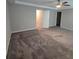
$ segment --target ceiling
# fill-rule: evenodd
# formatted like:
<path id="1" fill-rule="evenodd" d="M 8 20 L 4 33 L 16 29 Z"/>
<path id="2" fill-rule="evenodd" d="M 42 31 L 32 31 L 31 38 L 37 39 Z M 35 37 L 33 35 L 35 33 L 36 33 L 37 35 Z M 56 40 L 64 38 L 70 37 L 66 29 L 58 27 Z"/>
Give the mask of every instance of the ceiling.
<path id="1" fill-rule="evenodd" d="M 58 9 L 56 8 L 57 0 L 15 0 L 15 3 L 18 4 L 22 4 L 32 6 L 44 8 L 54 9 Z M 66 6 L 62 9 L 69 9 L 73 8 L 73 0 L 59 0 L 62 2 L 67 1 L 70 6 Z M 51 3 L 51 1 L 52 1 L 52 2 Z"/>

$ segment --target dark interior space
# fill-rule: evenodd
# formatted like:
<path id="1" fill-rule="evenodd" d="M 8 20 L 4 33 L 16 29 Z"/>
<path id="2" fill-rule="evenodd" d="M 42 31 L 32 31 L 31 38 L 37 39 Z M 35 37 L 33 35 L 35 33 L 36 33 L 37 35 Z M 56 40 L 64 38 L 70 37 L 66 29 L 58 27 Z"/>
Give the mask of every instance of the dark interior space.
<path id="1" fill-rule="evenodd" d="M 57 21 L 56 26 L 60 27 L 61 23 L 61 18 L 62 12 L 57 12 Z"/>

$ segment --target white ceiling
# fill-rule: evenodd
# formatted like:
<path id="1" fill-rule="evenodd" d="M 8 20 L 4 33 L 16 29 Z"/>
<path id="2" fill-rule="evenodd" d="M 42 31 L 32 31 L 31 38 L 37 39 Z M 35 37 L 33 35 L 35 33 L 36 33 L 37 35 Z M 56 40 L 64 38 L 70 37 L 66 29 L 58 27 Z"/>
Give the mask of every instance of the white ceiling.
<path id="1" fill-rule="evenodd" d="M 15 0 L 15 3 L 20 4 L 28 5 L 33 6 L 45 8 L 54 9 L 58 9 L 56 8 L 57 0 Z M 62 9 L 69 9 L 73 8 L 73 0 L 59 0 L 62 2 L 67 1 L 69 5 L 72 5 L 70 6 L 66 6 Z M 51 1 L 52 1 L 52 2 L 51 3 Z"/>

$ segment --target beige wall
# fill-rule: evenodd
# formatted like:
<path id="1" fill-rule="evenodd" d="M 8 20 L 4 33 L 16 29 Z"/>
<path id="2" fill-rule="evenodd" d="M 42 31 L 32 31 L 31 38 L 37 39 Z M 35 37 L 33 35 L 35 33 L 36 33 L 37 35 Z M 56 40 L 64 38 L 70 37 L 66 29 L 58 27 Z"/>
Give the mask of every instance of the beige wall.
<path id="1" fill-rule="evenodd" d="M 8 50 L 9 43 L 10 41 L 11 33 L 10 20 L 10 9 L 9 11 L 10 6 L 7 2 L 6 5 L 6 53 Z"/>
<path id="2" fill-rule="evenodd" d="M 50 10 L 50 14 L 49 18 L 50 16 L 49 21 L 49 26 L 51 27 L 52 26 L 56 26 L 56 21 L 57 15 L 57 11 Z"/>
<path id="3" fill-rule="evenodd" d="M 41 28 L 45 28 L 49 27 L 49 11 L 47 10 L 43 10 L 43 8 L 40 12 L 39 10 L 40 13 L 38 18 L 36 14 L 38 14 L 36 12 L 36 8 L 28 6 L 18 5 L 12 5 L 10 9 L 11 15 L 11 22 L 12 32 L 16 32 L 30 30 L 38 28 L 37 27 Z M 39 21 L 36 20 L 36 19 L 41 20 Z M 36 24 L 37 21 L 37 25 Z"/>
<path id="4" fill-rule="evenodd" d="M 49 26 L 49 10 L 37 9 L 36 12 L 36 28 L 39 29 L 44 28 L 48 28 Z"/>
<path id="5" fill-rule="evenodd" d="M 67 9 L 69 10 L 64 10 L 62 11 L 61 22 L 61 27 L 64 28 L 71 30 L 73 30 L 73 9 Z"/>
<path id="6" fill-rule="evenodd" d="M 41 29 L 43 24 L 42 25 L 43 15 L 44 14 L 43 10 L 36 10 L 36 29 Z"/>
<path id="7" fill-rule="evenodd" d="M 50 11 L 48 10 L 44 10 L 43 21 L 43 28 L 49 28 L 49 21 Z"/>
<path id="8" fill-rule="evenodd" d="M 35 29 L 35 25 L 36 13 L 36 9 L 33 7 L 21 5 L 12 5 L 11 8 L 11 12 L 10 10 L 11 14 L 11 22 L 12 32 L 15 32 L 28 30 Z"/>

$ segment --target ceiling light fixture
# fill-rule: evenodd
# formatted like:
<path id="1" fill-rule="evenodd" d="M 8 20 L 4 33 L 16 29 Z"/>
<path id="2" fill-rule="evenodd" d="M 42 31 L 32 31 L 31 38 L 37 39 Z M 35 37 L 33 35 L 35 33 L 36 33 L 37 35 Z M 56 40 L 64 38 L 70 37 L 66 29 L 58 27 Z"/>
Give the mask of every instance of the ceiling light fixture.
<path id="1" fill-rule="evenodd" d="M 56 5 L 57 8 L 61 8 L 61 5 Z"/>

